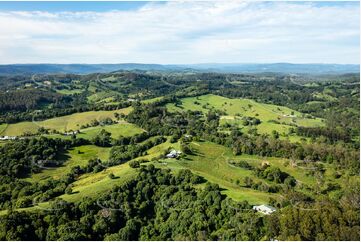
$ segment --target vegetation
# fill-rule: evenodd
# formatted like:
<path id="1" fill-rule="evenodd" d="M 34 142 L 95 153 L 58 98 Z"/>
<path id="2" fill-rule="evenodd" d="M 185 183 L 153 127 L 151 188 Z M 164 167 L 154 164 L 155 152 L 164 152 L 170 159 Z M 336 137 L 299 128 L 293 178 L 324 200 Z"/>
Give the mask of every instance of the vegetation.
<path id="1" fill-rule="evenodd" d="M 359 239 L 359 168 L 359 77 L 353 74 L 342 76 L 294 76 L 275 74 L 227 74 L 211 73 L 143 72 L 139 71 L 81 75 L 62 74 L 29 76 L 25 75 L 0 77 L 0 206 L 0 240 L 355 240 Z M 253 205 L 269 204 L 277 210 L 270 215 L 264 215 L 252 209 Z"/>

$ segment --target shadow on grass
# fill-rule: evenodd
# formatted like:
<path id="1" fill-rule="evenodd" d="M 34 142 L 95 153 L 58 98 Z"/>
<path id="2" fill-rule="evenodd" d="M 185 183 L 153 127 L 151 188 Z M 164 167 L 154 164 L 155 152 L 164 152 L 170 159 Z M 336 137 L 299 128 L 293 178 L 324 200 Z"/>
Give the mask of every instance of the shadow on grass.
<path id="1" fill-rule="evenodd" d="M 113 180 L 121 178 L 119 176 L 115 176 L 111 178 Z"/>

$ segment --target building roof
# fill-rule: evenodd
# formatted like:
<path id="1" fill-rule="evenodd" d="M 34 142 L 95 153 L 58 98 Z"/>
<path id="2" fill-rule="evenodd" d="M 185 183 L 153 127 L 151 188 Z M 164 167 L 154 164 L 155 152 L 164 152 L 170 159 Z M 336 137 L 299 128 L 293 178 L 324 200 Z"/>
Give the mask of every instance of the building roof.
<path id="1" fill-rule="evenodd" d="M 257 206 L 253 206 L 253 209 L 258 209 L 267 210 L 276 211 L 276 208 L 275 208 L 271 206 L 262 204 L 262 205 Z"/>

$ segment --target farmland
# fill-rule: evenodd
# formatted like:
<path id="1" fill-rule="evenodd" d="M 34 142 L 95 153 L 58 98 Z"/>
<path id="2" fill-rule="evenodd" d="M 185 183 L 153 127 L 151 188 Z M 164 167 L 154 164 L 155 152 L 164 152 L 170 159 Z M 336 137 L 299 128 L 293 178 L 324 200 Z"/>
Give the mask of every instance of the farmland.
<path id="1" fill-rule="evenodd" d="M 40 127 L 48 129 L 55 130 L 61 132 L 65 132 L 69 130 L 79 130 L 83 124 L 84 125 L 89 124 L 91 120 L 99 120 L 107 118 L 115 119 L 114 113 L 121 113 L 126 114 L 130 112 L 131 108 L 122 109 L 111 111 L 92 111 L 80 113 L 77 113 L 60 117 L 49 119 L 42 121 L 36 121 L 36 120 L 17 123 L 15 124 L 10 124 L 3 128 L 1 135 L 15 136 L 19 136 L 25 133 L 36 133 Z"/>
<path id="2" fill-rule="evenodd" d="M 274 129 L 276 131 L 284 136 L 288 136 L 289 129 L 295 126 L 316 127 L 324 126 L 324 121 L 319 118 L 311 117 L 286 107 L 261 103 L 248 99 L 232 99 L 214 95 L 206 95 L 202 96 L 181 99 L 179 104 L 167 104 L 167 108 L 171 111 L 185 111 L 183 110 L 200 111 L 206 113 L 210 110 L 218 110 L 224 113 L 220 118 L 220 125 L 224 126 L 228 124 L 237 126 L 237 127 L 248 131 L 250 127 L 245 127 L 242 123 L 244 117 L 252 117 L 260 119 L 261 123 L 256 126 L 258 132 L 262 134 L 271 134 Z"/>
<path id="3" fill-rule="evenodd" d="M 22 98 L 9 105 L 2 105 L 4 111 L 0 116 L 0 216 L 7 218 L 21 212 L 21 218 L 39 215 L 39 221 L 46 221 L 49 216 L 63 224 L 57 213 L 73 220 L 66 229 L 75 230 L 85 221 L 94 240 L 99 233 L 115 226 L 111 219 L 134 228 L 138 226 L 145 233 L 136 238 L 168 239 L 167 235 L 151 234 L 173 218 L 202 225 L 213 214 L 219 214 L 226 225 L 207 237 L 171 237 L 180 240 L 197 239 L 234 239 L 226 234 L 233 233 L 244 236 L 236 239 L 280 239 L 299 240 L 299 237 L 284 237 L 265 234 L 269 222 L 278 227 L 283 219 L 307 221 L 307 211 L 312 211 L 315 220 L 334 225 L 335 217 L 345 223 L 347 217 L 356 227 L 357 210 L 355 206 L 359 183 L 358 89 L 335 82 L 297 84 L 289 83 L 284 77 L 179 73 L 145 73 L 117 72 L 116 73 L 66 76 L 45 76 L 36 83 L 49 83 L 33 91 L 35 84 L 14 86 L 16 95 Z M 270 216 L 252 210 L 253 205 L 268 205 L 276 211 Z M 127 226 L 102 234 L 101 239 L 117 239 Z M 241 234 L 257 223 L 261 237 Z M 33 119 L 33 113 L 43 110 L 38 119 Z M 236 233 L 230 222 L 241 226 Z M 355 231 L 354 225 L 347 225 L 347 229 Z M 328 211 L 320 209 L 326 203 Z M 65 226 L 55 224 L 54 228 Z"/>

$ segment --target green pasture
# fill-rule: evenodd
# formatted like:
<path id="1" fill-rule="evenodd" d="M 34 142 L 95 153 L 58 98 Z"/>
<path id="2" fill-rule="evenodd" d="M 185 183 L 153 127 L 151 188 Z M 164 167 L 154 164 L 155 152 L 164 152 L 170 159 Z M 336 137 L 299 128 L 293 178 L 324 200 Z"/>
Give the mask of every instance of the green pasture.
<path id="1" fill-rule="evenodd" d="M 322 119 L 311 117 L 306 117 L 306 115 L 286 107 L 269 104 L 261 103 L 248 99 L 232 99 L 211 94 L 201 96 L 185 98 L 181 99 L 181 105 L 177 105 L 173 103 L 167 104 L 166 107 L 171 111 L 182 111 L 186 110 L 199 111 L 206 113 L 210 110 L 219 110 L 225 113 L 221 118 L 220 124 L 223 125 L 228 124 L 235 125 L 240 128 L 243 128 L 242 121 L 242 117 L 254 117 L 261 120 L 261 124 L 256 127 L 259 133 L 271 134 L 273 130 L 274 130 L 280 133 L 288 134 L 290 128 L 297 126 L 313 127 L 318 126 L 323 126 L 324 124 Z M 250 127 L 244 127 L 246 131 Z"/>
<path id="2" fill-rule="evenodd" d="M 18 136 L 22 135 L 26 132 L 31 133 L 36 133 L 39 128 L 42 127 L 53 130 L 56 130 L 60 132 L 63 132 L 71 130 L 79 130 L 81 126 L 90 123 L 93 119 L 100 120 L 106 118 L 111 118 L 115 120 L 114 113 L 121 113 L 128 114 L 133 108 L 130 107 L 122 109 L 109 111 L 90 111 L 86 112 L 76 113 L 69 115 L 53 118 L 41 121 L 34 120 L 33 122 L 29 121 L 12 124 L 7 125 L 6 129 L 2 131 L 1 135 Z"/>
<path id="3" fill-rule="evenodd" d="M 70 150 L 66 153 L 56 158 L 64 162 L 62 166 L 54 168 L 48 169 L 43 169 L 42 172 L 32 175 L 31 178 L 27 178 L 27 180 L 32 181 L 37 181 L 44 180 L 50 177 L 55 178 L 53 179 L 58 179 L 65 175 L 71 171 L 72 167 L 78 166 L 83 167 L 87 165 L 90 159 L 98 158 L 103 161 L 108 160 L 110 148 L 100 147 L 93 145 L 83 145 L 85 146 L 76 147 Z"/>

